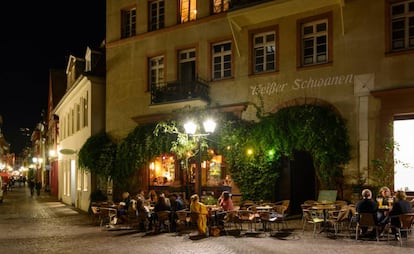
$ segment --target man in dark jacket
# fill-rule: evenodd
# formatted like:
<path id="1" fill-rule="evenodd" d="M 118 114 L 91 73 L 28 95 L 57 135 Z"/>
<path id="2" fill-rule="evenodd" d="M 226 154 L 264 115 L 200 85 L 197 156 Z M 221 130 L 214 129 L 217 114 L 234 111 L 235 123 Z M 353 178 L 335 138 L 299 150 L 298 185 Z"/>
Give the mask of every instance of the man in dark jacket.
<path id="1" fill-rule="evenodd" d="M 362 200 L 359 201 L 356 205 L 356 211 L 359 213 L 372 213 L 375 221 L 377 221 L 376 213 L 377 213 L 378 208 L 378 204 L 373 200 L 372 199 L 372 194 L 371 190 L 365 188 L 362 192 Z M 362 234 L 366 234 L 368 228 L 366 227 L 361 227 L 362 231 Z"/>

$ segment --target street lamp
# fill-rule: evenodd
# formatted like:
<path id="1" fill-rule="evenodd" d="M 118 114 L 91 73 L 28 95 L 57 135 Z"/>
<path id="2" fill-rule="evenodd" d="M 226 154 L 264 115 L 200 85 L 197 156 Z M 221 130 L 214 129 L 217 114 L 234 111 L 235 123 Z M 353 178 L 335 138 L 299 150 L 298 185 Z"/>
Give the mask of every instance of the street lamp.
<path id="1" fill-rule="evenodd" d="M 193 137 L 197 137 L 198 156 L 197 159 L 195 177 L 195 191 L 200 197 L 201 195 L 202 172 L 201 165 L 202 156 L 201 151 L 201 138 L 209 135 L 215 131 L 216 126 L 216 122 L 211 119 L 208 119 L 203 122 L 203 125 L 205 133 L 196 133 L 197 131 L 197 124 L 192 121 L 189 121 L 186 123 L 184 125 L 185 132 L 189 135 Z"/>

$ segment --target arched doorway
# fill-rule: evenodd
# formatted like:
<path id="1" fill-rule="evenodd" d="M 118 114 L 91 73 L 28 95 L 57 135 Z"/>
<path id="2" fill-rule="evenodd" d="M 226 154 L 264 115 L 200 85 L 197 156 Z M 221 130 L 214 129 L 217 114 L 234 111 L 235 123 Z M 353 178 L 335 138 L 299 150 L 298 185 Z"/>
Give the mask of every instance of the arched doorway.
<path id="1" fill-rule="evenodd" d="M 290 201 L 290 208 L 289 213 L 292 215 L 301 213 L 301 209 L 300 205 L 307 200 L 312 200 L 316 199 L 316 181 L 315 170 L 312 157 L 310 153 L 305 151 L 295 151 L 292 158 L 284 157 L 283 168 L 278 183 L 277 182 L 275 192 L 278 200 L 289 199 Z"/>
<path id="2" fill-rule="evenodd" d="M 283 165 L 275 192 L 277 200 L 285 199 L 289 199 L 291 204 L 290 209 L 290 214 L 301 214 L 301 209 L 300 205 L 306 200 L 316 200 L 320 189 L 334 189 L 338 187 L 337 180 L 342 178 L 342 173 L 340 165 L 348 162 L 350 158 L 350 147 L 345 123 L 341 118 L 339 112 L 330 103 L 314 98 L 298 98 L 279 105 L 274 111 L 278 119 L 275 123 L 275 129 L 282 129 L 277 132 L 283 144 L 284 151 L 290 158 L 284 158 Z M 317 169 L 313 165 L 319 165 Z"/>

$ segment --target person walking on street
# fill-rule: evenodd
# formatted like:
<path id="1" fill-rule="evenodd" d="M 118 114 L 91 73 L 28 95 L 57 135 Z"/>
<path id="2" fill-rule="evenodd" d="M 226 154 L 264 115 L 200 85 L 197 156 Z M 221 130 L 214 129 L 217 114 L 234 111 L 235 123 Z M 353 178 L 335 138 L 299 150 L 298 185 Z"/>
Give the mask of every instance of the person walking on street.
<path id="1" fill-rule="evenodd" d="M 35 188 L 36 186 L 37 196 L 40 196 L 40 192 L 42 185 L 40 181 L 37 181 L 36 184 Z"/>
<path id="2" fill-rule="evenodd" d="M 31 196 L 35 195 L 34 194 L 35 184 L 34 179 L 29 179 L 29 185 Z"/>

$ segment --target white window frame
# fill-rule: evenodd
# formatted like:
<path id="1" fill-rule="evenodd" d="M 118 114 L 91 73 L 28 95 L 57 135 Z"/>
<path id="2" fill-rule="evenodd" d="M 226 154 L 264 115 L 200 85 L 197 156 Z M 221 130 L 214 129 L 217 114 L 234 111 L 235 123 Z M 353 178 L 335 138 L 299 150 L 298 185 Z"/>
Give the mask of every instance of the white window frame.
<path id="1" fill-rule="evenodd" d="M 165 1 L 163 0 L 155 0 L 150 2 L 149 3 L 149 14 L 148 12 L 150 22 L 149 27 L 150 31 L 153 31 L 158 30 L 164 28 L 165 16 Z"/>
<path id="2" fill-rule="evenodd" d="M 224 79 L 229 78 L 232 76 L 232 45 L 231 41 L 223 41 L 225 42 L 221 42 L 213 44 L 211 49 L 212 53 L 212 79 L 215 80 L 220 80 Z"/>
<path id="3" fill-rule="evenodd" d="M 153 57 L 149 59 L 149 89 L 155 87 L 157 88 L 165 86 L 164 73 L 164 56 L 162 55 L 160 56 Z"/>
<path id="4" fill-rule="evenodd" d="M 266 31 L 268 32 L 258 33 L 253 35 L 253 69 L 254 73 L 260 73 L 264 72 L 275 71 L 277 67 L 276 64 L 276 43 L 277 37 L 276 31 Z M 256 41 L 261 38 L 261 42 Z M 270 36 L 273 35 L 273 40 Z"/>
<path id="5" fill-rule="evenodd" d="M 390 31 L 391 51 L 397 51 L 410 49 L 414 49 L 414 33 L 413 31 L 411 35 L 409 30 L 414 31 L 414 4 L 414 0 L 410 0 L 408 1 L 404 1 L 396 3 L 390 5 Z M 393 10 L 397 7 L 401 7 L 404 9 L 401 13 L 393 14 Z M 402 26 L 396 27 L 392 26 L 398 22 L 403 22 Z M 397 40 L 393 36 L 397 33 L 400 33 L 400 35 Z M 410 19 L 413 22 L 410 26 Z M 410 6 L 412 9 L 410 12 Z M 401 37 L 401 32 L 403 34 Z"/>
<path id="6" fill-rule="evenodd" d="M 134 8 L 126 9 L 121 11 L 121 20 L 122 28 L 121 26 L 122 32 L 122 38 L 126 38 L 131 37 L 136 35 L 136 25 L 137 15 L 136 17 L 137 11 L 135 7 Z"/>
<path id="7" fill-rule="evenodd" d="M 301 42 L 302 50 L 301 48 L 302 65 L 307 66 L 327 63 L 329 60 L 329 20 L 327 18 L 323 19 L 316 20 L 302 24 L 301 29 Z M 325 28 L 322 32 L 317 30 L 319 25 L 325 24 Z M 305 34 L 305 29 L 311 27 L 312 27 L 312 32 Z M 318 48 L 324 47 L 325 45 L 325 51 L 321 52 L 318 52 Z M 325 41 L 323 43 L 317 40 L 320 38 L 325 38 Z M 307 45 L 307 42 L 311 42 L 312 45 Z M 307 51 L 312 51 L 311 54 L 305 52 Z"/>

